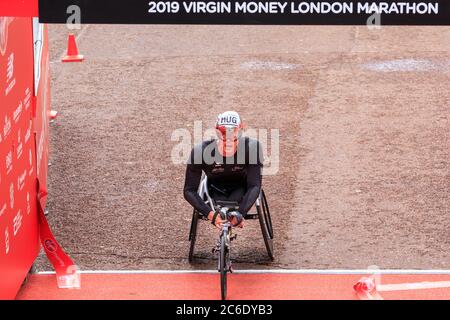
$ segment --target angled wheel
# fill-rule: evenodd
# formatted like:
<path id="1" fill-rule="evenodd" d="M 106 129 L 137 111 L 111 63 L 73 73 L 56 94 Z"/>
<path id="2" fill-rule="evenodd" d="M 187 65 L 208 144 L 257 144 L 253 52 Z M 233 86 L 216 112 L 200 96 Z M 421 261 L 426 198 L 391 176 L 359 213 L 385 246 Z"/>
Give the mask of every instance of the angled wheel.
<path id="1" fill-rule="evenodd" d="M 229 254 L 228 248 L 226 244 L 227 234 L 228 233 L 224 231 L 221 237 L 220 249 L 219 264 L 220 279 L 221 285 L 221 296 L 222 300 L 226 300 L 227 294 L 227 274 Z"/>
<path id="2" fill-rule="evenodd" d="M 271 239 L 273 239 L 274 238 L 273 233 L 273 227 L 270 212 L 267 200 L 263 189 L 262 192 L 262 199 L 263 207 L 264 219 L 268 228 L 269 234 Z"/>
<path id="3" fill-rule="evenodd" d="M 193 210 L 193 214 L 190 231 L 189 238 L 190 242 L 190 246 L 189 257 L 188 259 L 190 263 L 193 261 L 194 252 L 196 239 L 197 234 L 197 230 L 199 221 L 199 213 L 195 210 Z"/>
<path id="4" fill-rule="evenodd" d="M 260 205 L 256 207 L 257 209 L 258 217 L 264 241 L 268 255 L 271 260 L 274 260 L 273 237 L 273 231 L 271 218 L 269 209 L 266 197 L 264 191 L 261 191 L 261 195 L 260 199 L 261 199 Z"/>

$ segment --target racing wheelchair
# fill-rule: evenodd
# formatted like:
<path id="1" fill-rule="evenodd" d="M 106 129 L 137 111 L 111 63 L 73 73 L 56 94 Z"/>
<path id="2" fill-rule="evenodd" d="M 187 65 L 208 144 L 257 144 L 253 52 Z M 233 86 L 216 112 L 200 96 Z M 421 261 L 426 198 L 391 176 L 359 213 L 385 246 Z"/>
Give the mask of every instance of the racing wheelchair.
<path id="1" fill-rule="evenodd" d="M 248 213 L 245 219 L 247 220 L 258 219 L 261 229 L 267 253 L 270 259 L 274 261 L 273 236 L 273 229 L 271 217 L 266 197 L 263 189 L 262 188 L 260 194 L 255 203 L 256 213 Z M 208 181 L 206 176 L 204 175 L 199 186 L 198 193 L 205 203 L 210 206 L 212 211 L 215 211 L 225 207 L 231 210 L 237 210 L 239 206 L 239 202 L 232 201 L 216 200 L 211 197 L 208 190 Z M 189 236 L 190 245 L 189 256 L 189 262 L 192 262 L 194 258 L 194 253 L 199 220 L 207 220 L 207 218 L 203 217 L 198 211 L 194 209 L 192 219 Z"/>

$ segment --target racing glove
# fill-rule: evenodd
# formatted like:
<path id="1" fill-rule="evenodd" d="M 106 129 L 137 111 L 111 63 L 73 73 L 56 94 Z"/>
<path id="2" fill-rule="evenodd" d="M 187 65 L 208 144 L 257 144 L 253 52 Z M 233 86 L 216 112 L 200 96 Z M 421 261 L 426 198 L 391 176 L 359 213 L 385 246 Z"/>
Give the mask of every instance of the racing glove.
<path id="1" fill-rule="evenodd" d="M 223 223 L 227 221 L 222 219 L 219 211 L 213 212 L 212 210 L 208 215 L 208 219 L 210 220 L 213 225 L 220 229 L 221 228 Z"/>
<path id="2" fill-rule="evenodd" d="M 244 222 L 245 220 L 242 214 L 238 211 L 233 211 L 229 213 L 229 220 L 231 223 L 233 227 L 238 227 L 242 228 L 244 226 Z"/>

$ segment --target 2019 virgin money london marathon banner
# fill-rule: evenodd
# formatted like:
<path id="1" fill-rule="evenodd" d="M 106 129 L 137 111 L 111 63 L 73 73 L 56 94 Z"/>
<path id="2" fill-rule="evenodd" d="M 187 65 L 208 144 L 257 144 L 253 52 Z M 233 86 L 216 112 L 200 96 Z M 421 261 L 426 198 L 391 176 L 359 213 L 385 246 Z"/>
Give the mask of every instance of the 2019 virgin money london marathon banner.
<path id="1" fill-rule="evenodd" d="M 140 24 L 264 24 L 287 25 L 364 25 L 368 24 L 389 25 L 450 25 L 450 0 L 438 0 L 380 1 L 238 1 L 176 1 L 120 0 L 39 0 L 39 16 L 41 22 L 50 23 L 95 23 Z"/>

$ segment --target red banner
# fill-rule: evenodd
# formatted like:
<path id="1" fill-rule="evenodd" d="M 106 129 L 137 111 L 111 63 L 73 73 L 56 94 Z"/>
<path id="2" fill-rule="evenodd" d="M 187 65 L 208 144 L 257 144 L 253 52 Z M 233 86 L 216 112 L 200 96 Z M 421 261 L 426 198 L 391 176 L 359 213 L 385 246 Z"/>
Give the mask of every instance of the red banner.
<path id="1" fill-rule="evenodd" d="M 35 143 L 32 125 L 33 103 L 33 43 L 32 18 L 16 18 L 0 17 L 0 284 L 0 299 L 13 298 L 30 268 L 39 250 L 38 222 L 36 196 Z"/>
<path id="2" fill-rule="evenodd" d="M 39 238 L 50 261 L 56 270 L 58 286 L 62 288 L 79 288 L 79 275 L 72 261 L 61 248 L 52 234 L 44 214 L 47 195 L 46 187 L 48 168 L 49 142 L 50 83 L 48 39 L 46 27 L 31 18 L 20 18 L 0 17 L 0 299 L 13 299 L 17 293 L 39 251 Z"/>

